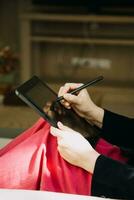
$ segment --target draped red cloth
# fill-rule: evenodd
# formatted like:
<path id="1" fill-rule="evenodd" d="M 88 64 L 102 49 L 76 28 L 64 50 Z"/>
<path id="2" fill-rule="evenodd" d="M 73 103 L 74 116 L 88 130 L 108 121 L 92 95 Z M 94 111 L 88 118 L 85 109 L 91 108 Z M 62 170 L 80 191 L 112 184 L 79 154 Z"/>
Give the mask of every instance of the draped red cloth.
<path id="1" fill-rule="evenodd" d="M 50 126 L 45 120 L 41 118 L 32 127 L 21 134 L 12 141 L 10 143 L 0 150 L 0 188 L 24 189 L 39 190 L 51 191 L 56 192 L 61 192 L 75 194 L 87 195 L 91 195 L 91 187 L 92 175 L 81 168 L 72 165 L 65 161 L 59 154 L 57 150 L 57 139 L 50 134 Z M 99 152 L 114 159 L 120 160 L 122 162 L 128 161 L 122 156 L 119 148 L 108 143 L 102 139 L 100 139 L 97 144 L 96 149 Z"/>

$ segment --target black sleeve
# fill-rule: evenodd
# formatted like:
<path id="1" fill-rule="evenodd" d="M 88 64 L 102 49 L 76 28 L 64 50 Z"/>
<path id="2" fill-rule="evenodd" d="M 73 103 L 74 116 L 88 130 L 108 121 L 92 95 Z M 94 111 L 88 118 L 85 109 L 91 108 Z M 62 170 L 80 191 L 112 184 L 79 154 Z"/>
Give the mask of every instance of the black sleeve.
<path id="1" fill-rule="evenodd" d="M 134 168 L 130 167 L 129 165 L 123 164 L 119 162 L 113 160 L 102 155 L 100 155 L 97 160 L 96 163 L 92 180 L 92 189 L 91 191 L 93 196 L 102 196 L 110 198 L 123 199 L 134 199 Z"/>
<path id="2" fill-rule="evenodd" d="M 102 134 L 101 136 L 111 143 L 120 146 L 127 148 L 131 148 L 134 149 L 134 119 L 129 118 L 124 116 L 118 115 L 120 114 L 113 113 L 109 111 L 105 110 L 104 114 L 103 125 L 101 134 Z"/>

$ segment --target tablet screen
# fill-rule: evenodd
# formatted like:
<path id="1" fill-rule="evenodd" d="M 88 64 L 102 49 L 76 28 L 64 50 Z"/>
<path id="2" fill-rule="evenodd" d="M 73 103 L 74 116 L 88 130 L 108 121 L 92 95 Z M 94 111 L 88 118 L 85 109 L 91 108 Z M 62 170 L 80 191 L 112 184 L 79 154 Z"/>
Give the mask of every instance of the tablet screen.
<path id="1" fill-rule="evenodd" d="M 96 128 L 95 128 L 84 119 L 80 117 L 71 109 L 67 109 L 59 102 L 55 102 L 57 95 L 48 85 L 43 82 L 37 77 L 34 76 L 34 77 L 23 85 L 20 86 L 17 90 L 17 91 L 25 102 L 29 104 L 32 108 L 35 108 L 38 113 L 48 121 L 51 125 L 56 126 L 58 121 L 60 121 L 65 125 L 77 131 L 82 134 L 86 138 L 90 136 L 90 137 L 94 136 L 98 134 Z"/>

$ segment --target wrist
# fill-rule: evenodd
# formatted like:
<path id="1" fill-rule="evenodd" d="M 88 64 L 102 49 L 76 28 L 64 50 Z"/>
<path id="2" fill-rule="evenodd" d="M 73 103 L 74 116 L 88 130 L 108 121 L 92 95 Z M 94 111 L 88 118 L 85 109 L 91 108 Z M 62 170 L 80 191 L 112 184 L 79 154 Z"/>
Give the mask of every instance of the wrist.
<path id="1" fill-rule="evenodd" d="M 90 152 L 89 157 L 87 160 L 87 161 L 84 167 L 83 168 L 87 171 L 92 174 L 94 173 L 94 170 L 97 159 L 100 155 L 99 153 L 94 150 L 93 152 Z"/>
<path id="2" fill-rule="evenodd" d="M 100 129 L 102 126 L 104 114 L 104 109 L 101 108 L 96 105 L 92 106 L 92 108 L 89 112 L 88 110 L 88 113 L 86 117 L 86 120 L 93 123 L 93 124 L 98 126 Z"/>

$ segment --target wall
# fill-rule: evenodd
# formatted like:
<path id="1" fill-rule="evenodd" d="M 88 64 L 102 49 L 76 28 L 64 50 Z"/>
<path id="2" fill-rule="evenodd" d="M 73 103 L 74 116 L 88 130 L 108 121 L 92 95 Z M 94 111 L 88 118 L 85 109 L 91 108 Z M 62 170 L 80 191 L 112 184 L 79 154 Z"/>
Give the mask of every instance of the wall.
<path id="1" fill-rule="evenodd" d="M 11 46 L 14 50 L 19 50 L 19 45 L 20 47 L 19 40 L 19 1 L 17 0 L 10 0 L 12 1 L 6 0 L 1 0 L 0 3 L 0 48 L 7 45 Z"/>
<path id="2" fill-rule="evenodd" d="M 126 47 L 122 46 L 118 47 L 110 46 L 108 47 L 104 46 L 100 46 L 96 49 L 94 45 L 90 50 L 88 55 L 84 44 L 84 52 L 82 49 L 83 57 L 111 58 L 112 62 L 112 66 L 111 70 L 107 71 L 107 70 L 103 71 L 105 77 L 112 81 L 113 78 L 116 81 L 120 80 L 121 82 L 123 81 L 125 86 L 128 82 L 132 82 L 129 94 L 126 90 L 129 90 L 129 88 L 125 90 L 122 85 L 118 90 L 118 84 L 114 85 L 113 90 L 112 97 L 111 94 L 111 90 L 108 88 L 100 88 L 96 91 L 94 96 L 97 96 L 99 90 L 104 94 L 101 95 L 101 105 L 106 106 L 112 110 L 118 110 L 119 106 L 120 108 L 119 111 L 124 112 L 124 114 L 133 115 L 134 103 L 134 92 L 133 88 L 134 80 L 134 59 L 133 55 L 134 49 L 134 44 L 132 47 L 131 45 Z M 14 49 L 20 53 L 20 17 L 19 19 L 20 14 L 23 9 L 27 8 L 27 0 L 1 0 L 0 3 L 0 48 L 6 45 L 10 45 Z M 49 76 L 52 71 L 54 76 L 56 71 L 58 75 L 61 70 L 64 83 L 65 82 L 65 78 L 73 72 L 66 70 L 66 66 L 63 66 L 63 69 L 59 64 L 59 69 L 55 71 L 56 67 L 56 63 L 54 57 L 58 60 L 60 54 L 63 60 L 70 59 L 68 56 L 71 52 L 70 48 L 67 48 L 67 53 L 64 47 L 66 46 L 63 44 L 63 50 L 59 48 L 61 45 L 56 45 L 57 47 L 53 49 L 54 45 L 47 43 L 38 47 L 40 55 L 35 55 L 40 59 L 38 63 L 35 59 L 33 65 L 39 69 L 34 71 L 37 72 L 38 70 L 40 75 L 44 73 Z M 102 73 L 102 69 L 96 72 L 94 69 L 92 71 L 88 70 L 88 74 L 86 68 L 82 70 L 78 70 L 77 73 L 73 74 L 73 78 L 75 77 L 79 78 L 83 72 L 83 82 L 87 75 L 86 79 L 90 78 L 89 74 L 93 74 L 91 75 L 96 77 L 97 73 Z M 72 45 L 72 50 L 75 56 L 79 56 L 79 52 L 75 55 L 74 51 L 78 47 Z M 124 102 L 120 105 L 120 98 Z M 128 107 L 127 111 L 123 109 L 126 108 L 127 103 Z M 68 53 L 66 58 L 63 54 Z M 115 90 L 115 86 L 117 86 L 118 91 Z M 104 95 L 105 93 L 106 99 L 102 98 Z M 56 81 L 52 83 L 56 86 Z M 27 77 L 27 73 L 23 74 Z M 60 78 L 58 76 L 58 81 Z M 41 66 L 41 68 L 38 67 Z M 113 107 L 110 106 L 113 105 Z"/>

